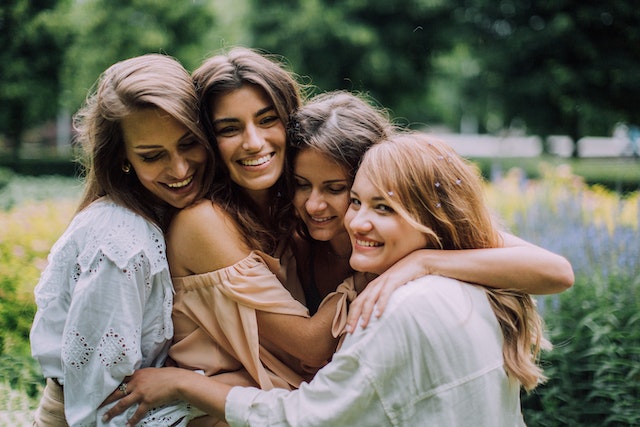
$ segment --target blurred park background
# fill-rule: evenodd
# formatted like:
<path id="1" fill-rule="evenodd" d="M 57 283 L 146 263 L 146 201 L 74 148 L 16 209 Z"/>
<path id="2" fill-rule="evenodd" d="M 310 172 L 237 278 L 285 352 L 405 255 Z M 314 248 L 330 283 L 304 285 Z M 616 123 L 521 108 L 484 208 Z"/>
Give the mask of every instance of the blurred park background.
<path id="1" fill-rule="evenodd" d="M 528 426 L 640 426 L 640 149 L 640 8 L 635 0 L 584 1 L 558 0 L 299 0 L 3 0 L 0 10 L 0 426 L 27 425 L 44 381 L 29 354 L 28 333 L 35 309 L 33 291 L 48 252 L 72 216 L 81 188 L 72 140 L 71 118 L 101 72 L 116 61 L 148 52 L 164 52 L 177 58 L 191 71 L 207 57 L 225 47 L 244 45 L 282 56 L 313 93 L 337 88 L 366 93 L 389 110 L 398 123 L 438 135 L 483 169 L 489 201 L 513 233 L 567 257 L 575 267 L 575 287 L 559 295 L 537 298 L 556 348 L 542 357 L 550 381 L 522 401 Z"/>

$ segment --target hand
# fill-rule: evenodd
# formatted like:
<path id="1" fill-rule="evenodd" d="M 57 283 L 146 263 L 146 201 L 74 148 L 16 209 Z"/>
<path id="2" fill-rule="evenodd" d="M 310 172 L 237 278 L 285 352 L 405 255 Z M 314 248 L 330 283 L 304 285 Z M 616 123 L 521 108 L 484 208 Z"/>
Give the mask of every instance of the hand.
<path id="1" fill-rule="evenodd" d="M 142 419 L 147 411 L 153 408 L 178 399 L 178 394 L 176 386 L 176 382 L 183 370 L 176 368 L 148 368 L 137 370 L 132 376 L 125 379 L 126 387 L 126 396 L 120 389 L 116 389 L 105 401 L 103 405 L 119 400 L 114 406 L 107 411 L 103 417 L 103 421 L 106 422 L 112 418 L 122 413 L 135 404 L 139 405 L 133 416 L 127 421 L 127 426 L 134 426 Z"/>
<path id="2" fill-rule="evenodd" d="M 124 397 L 125 395 L 122 390 L 123 384 L 128 383 L 132 377 L 130 376 L 126 376 L 122 382 L 119 387 L 118 387 L 104 400 L 100 406 L 100 408 L 105 406 L 120 399 Z M 127 393 L 128 395 L 128 390 Z"/>
<path id="3" fill-rule="evenodd" d="M 391 267 L 375 279 L 370 282 L 366 287 L 350 305 L 348 314 L 346 330 L 350 332 L 354 332 L 358 324 L 358 319 L 361 318 L 360 325 L 363 329 L 368 325 L 375 306 L 376 310 L 375 317 L 380 317 L 384 311 L 389 300 L 392 294 L 396 289 L 410 281 L 428 274 L 430 274 L 425 265 L 425 250 L 417 250 L 406 256 Z"/>

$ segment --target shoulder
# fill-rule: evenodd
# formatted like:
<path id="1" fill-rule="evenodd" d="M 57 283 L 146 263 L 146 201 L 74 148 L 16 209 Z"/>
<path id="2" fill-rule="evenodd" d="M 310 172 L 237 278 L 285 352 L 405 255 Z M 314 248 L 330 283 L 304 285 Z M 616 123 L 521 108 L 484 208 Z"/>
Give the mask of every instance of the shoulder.
<path id="1" fill-rule="evenodd" d="M 174 229 L 179 228 L 181 233 L 190 232 L 199 233 L 203 231 L 222 227 L 235 229 L 235 222 L 229 213 L 220 206 L 210 200 L 203 199 L 181 210 L 174 216 L 169 227 L 169 234 Z"/>
<path id="2" fill-rule="evenodd" d="M 471 314 L 483 316 L 490 313 L 490 308 L 484 288 L 454 279 L 440 276 L 429 275 L 410 282 L 396 290 L 393 294 L 384 313 L 390 321 L 405 321 L 407 317 L 415 319 L 416 315 L 432 322 L 436 319 L 450 319 L 453 324 L 468 318 Z"/>
<path id="3" fill-rule="evenodd" d="M 250 249 L 247 245 L 233 218 L 220 206 L 209 200 L 201 200 L 195 204 L 183 209 L 173 218 L 167 233 L 167 243 L 169 258 L 174 275 L 185 275 L 189 273 L 205 273 L 227 267 L 248 256 Z"/>
<path id="4" fill-rule="evenodd" d="M 165 269 L 166 263 L 165 244 L 162 232 L 155 224 L 130 210 L 106 199 L 101 199 L 91 204 L 76 216 L 70 226 L 70 231 L 74 236 L 74 240 L 80 248 L 79 264 L 86 267 L 100 252 L 120 267 L 124 267 L 132 258 L 142 253 L 146 256 L 153 266 L 153 270 Z"/>

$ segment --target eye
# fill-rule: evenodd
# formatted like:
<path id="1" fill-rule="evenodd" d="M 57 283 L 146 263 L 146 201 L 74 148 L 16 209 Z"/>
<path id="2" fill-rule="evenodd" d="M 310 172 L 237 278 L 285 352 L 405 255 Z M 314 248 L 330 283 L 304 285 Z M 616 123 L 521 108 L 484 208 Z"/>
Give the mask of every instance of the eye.
<path id="1" fill-rule="evenodd" d="M 215 134 L 216 136 L 229 137 L 234 135 L 238 133 L 239 131 L 239 127 L 234 125 L 228 125 L 230 126 L 225 126 L 218 128 L 215 129 Z"/>
<path id="2" fill-rule="evenodd" d="M 294 183 L 295 187 L 301 189 L 309 188 L 310 186 L 310 184 L 306 181 L 304 181 L 296 179 Z"/>
<path id="3" fill-rule="evenodd" d="M 389 206 L 385 204 L 377 204 L 375 207 L 376 210 L 383 213 L 388 214 L 392 214 L 396 212 Z"/>
<path id="4" fill-rule="evenodd" d="M 354 197 L 351 197 L 349 201 L 350 201 L 350 207 L 356 208 L 360 206 L 361 205 L 361 201 L 358 199 Z"/>
<path id="5" fill-rule="evenodd" d="M 161 152 L 157 153 L 154 153 L 140 154 L 141 159 L 142 157 L 143 162 L 152 162 L 157 160 L 160 159 L 163 153 Z"/>
<path id="6" fill-rule="evenodd" d="M 328 186 L 328 191 L 333 194 L 339 194 L 344 193 L 348 189 L 346 185 L 330 185 L 332 186 Z"/>
<path id="7" fill-rule="evenodd" d="M 187 140 L 180 144 L 180 148 L 186 150 L 188 150 L 197 146 L 198 144 L 199 146 L 199 142 L 194 138 L 195 139 L 191 139 Z"/>
<path id="8" fill-rule="evenodd" d="M 274 124 L 280 120 L 279 116 L 275 115 L 269 115 L 260 119 L 259 124 L 268 127 Z"/>

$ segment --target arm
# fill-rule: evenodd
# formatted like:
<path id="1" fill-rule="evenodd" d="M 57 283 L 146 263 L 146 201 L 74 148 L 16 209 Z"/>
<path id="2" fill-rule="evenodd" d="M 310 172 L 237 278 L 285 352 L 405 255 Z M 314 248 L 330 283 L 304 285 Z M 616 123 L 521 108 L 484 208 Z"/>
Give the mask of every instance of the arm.
<path id="1" fill-rule="evenodd" d="M 105 398 L 117 388 L 126 375 L 130 375 L 141 363 L 141 354 L 140 350 L 142 317 L 144 304 L 144 273 L 141 268 L 130 278 L 109 259 L 105 259 L 93 266 L 94 271 L 81 273 L 73 294 L 64 331 L 62 353 L 64 379 L 65 410 L 69 424 L 96 424 L 97 409 Z M 118 348 L 122 350 L 112 351 Z"/>
<path id="2" fill-rule="evenodd" d="M 499 248 L 445 251 L 427 249 L 416 251 L 398 262 L 383 274 L 371 282 L 367 287 L 350 306 L 347 329 L 354 330 L 358 320 L 362 315 L 361 326 L 366 326 L 375 306 L 377 307 L 376 315 L 380 315 L 384 310 L 387 302 L 394 290 L 405 283 L 425 275 L 437 275 L 454 278 L 463 281 L 498 288 L 516 288 L 532 294 L 551 294 L 561 292 L 572 286 L 574 279 L 572 267 L 565 258 L 507 233 L 502 233 L 504 246 Z"/>
<path id="3" fill-rule="evenodd" d="M 233 220 L 225 211 L 208 201 L 204 201 L 194 206 L 183 210 L 173 220 L 167 236 L 168 254 L 172 275 L 202 274 L 232 266 L 247 257 L 252 251 L 246 244 Z M 338 342 L 331 334 L 331 323 L 335 312 L 338 298 L 321 310 L 312 318 L 275 312 L 256 310 L 256 315 L 260 337 L 306 363 L 317 366 L 331 357 Z M 256 281 L 262 289 L 281 289 L 277 296 L 295 301 L 265 264 L 260 272 L 256 272 Z M 269 298 L 276 297 L 274 293 L 265 293 Z M 245 289 L 238 289 L 237 298 Z M 245 278 L 254 278 L 253 274 Z M 239 299 L 236 304 L 243 304 Z"/>

